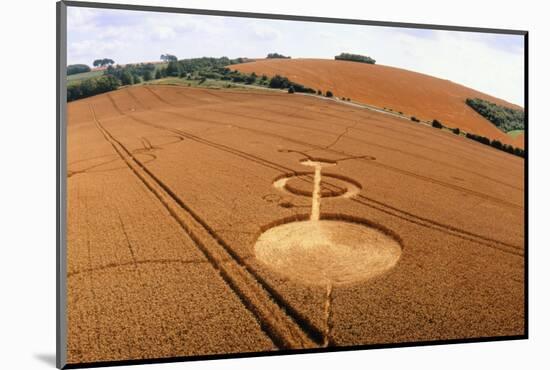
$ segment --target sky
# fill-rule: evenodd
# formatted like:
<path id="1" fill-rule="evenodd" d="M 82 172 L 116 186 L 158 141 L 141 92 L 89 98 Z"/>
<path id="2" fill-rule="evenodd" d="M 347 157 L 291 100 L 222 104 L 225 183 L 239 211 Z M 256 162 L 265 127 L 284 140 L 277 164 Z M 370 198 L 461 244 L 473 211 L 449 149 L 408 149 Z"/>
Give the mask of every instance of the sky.
<path id="1" fill-rule="evenodd" d="M 524 107 L 524 36 L 481 33 L 322 23 L 228 17 L 68 7 L 67 52 L 68 64 L 82 63 L 92 65 L 94 59 L 109 58 L 119 64 L 158 61 L 161 54 L 174 54 L 180 59 L 206 56 L 234 58 L 238 57 L 263 58 L 269 53 L 275 52 L 297 58 L 318 58 L 331 59 L 342 52 L 372 56 L 378 64 L 406 69 L 449 80 L 519 105 Z"/>

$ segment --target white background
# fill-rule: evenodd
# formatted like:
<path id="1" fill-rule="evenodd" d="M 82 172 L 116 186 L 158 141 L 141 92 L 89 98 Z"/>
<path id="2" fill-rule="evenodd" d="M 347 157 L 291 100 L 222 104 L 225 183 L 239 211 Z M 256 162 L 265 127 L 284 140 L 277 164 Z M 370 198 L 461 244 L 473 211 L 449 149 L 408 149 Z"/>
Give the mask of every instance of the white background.
<path id="1" fill-rule="evenodd" d="M 2 3 L 1 22 L 0 141 L 0 369 L 53 369 L 55 353 L 55 32 L 55 0 L 11 0 Z M 550 136 L 550 123 L 546 111 L 549 106 L 548 79 L 550 33 L 543 1 L 464 0 L 456 1 L 408 1 L 404 0 L 362 1 L 281 0 L 271 1 L 236 0 L 226 1 L 219 0 L 167 1 L 154 0 L 134 1 L 126 3 L 257 12 L 484 27 L 526 29 L 530 31 L 529 79 L 530 137 L 529 195 L 530 303 L 530 340 L 518 341 L 318 354 L 139 366 L 138 369 L 235 369 L 244 370 L 262 368 L 270 369 L 317 368 L 324 369 L 373 368 L 442 369 L 489 368 L 500 369 L 541 368 L 548 365 L 549 333 L 549 262 L 546 208 L 549 204 L 548 144 L 544 141 Z"/>

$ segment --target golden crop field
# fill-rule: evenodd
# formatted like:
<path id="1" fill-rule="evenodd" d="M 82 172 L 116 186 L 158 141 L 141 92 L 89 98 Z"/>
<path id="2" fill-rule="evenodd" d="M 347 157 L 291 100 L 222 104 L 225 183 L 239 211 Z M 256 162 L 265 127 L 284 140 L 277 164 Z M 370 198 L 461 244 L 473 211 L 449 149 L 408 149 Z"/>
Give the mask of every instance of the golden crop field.
<path id="1" fill-rule="evenodd" d="M 68 241 L 68 363 L 74 363 L 357 345 L 521 335 L 524 330 L 524 159 L 450 133 L 389 115 L 329 99 L 267 90 L 208 89 L 143 84 L 68 103 Z"/>
<path id="2" fill-rule="evenodd" d="M 382 108 L 386 108 L 428 121 L 438 119 L 450 127 L 457 127 L 464 131 L 480 135 L 522 148 L 524 147 L 523 135 L 514 138 L 506 134 L 464 103 L 467 98 L 481 98 L 503 106 L 515 109 L 524 109 L 519 106 L 447 80 L 399 68 L 375 64 L 358 63 L 350 61 L 300 58 L 301 59 L 266 59 L 231 66 L 232 69 L 247 73 L 254 72 L 259 75 L 273 76 L 277 74 L 287 77 L 291 80 L 324 92 L 330 90 L 338 97 L 345 97 Z"/>

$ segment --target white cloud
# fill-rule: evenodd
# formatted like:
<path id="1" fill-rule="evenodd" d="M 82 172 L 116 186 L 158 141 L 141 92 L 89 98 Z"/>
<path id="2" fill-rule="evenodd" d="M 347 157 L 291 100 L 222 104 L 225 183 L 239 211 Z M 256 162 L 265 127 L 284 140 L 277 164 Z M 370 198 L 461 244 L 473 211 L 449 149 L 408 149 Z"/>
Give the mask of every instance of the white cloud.
<path id="1" fill-rule="evenodd" d="M 157 25 L 153 27 L 152 26 L 151 30 L 154 39 L 163 40 L 172 40 L 176 38 L 177 34 L 177 33 L 173 28 L 168 26 Z"/>
<path id="2" fill-rule="evenodd" d="M 373 56 L 378 63 L 407 69 L 450 80 L 523 106 L 524 75 L 522 42 L 520 36 L 469 33 L 463 32 L 419 30 L 353 25 L 331 24 L 207 16 L 77 8 L 69 7 L 68 18 L 68 63 L 90 63 L 97 58 L 108 57 L 122 63 L 158 60 L 161 54 L 170 53 L 182 58 L 206 56 L 251 57 L 262 57 L 271 52 L 276 52 L 297 57 L 331 58 L 342 51 Z"/>
<path id="3" fill-rule="evenodd" d="M 252 23 L 250 28 L 252 33 L 255 38 L 261 41 L 273 41 L 277 40 L 281 38 L 281 32 L 273 27 L 263 24 L 259 22 Z"/>
<path id="4" fill-rule="evenodd" d="M 98 15 L 97 11 L 87 8 L 69 7 L 67 15 L 67 26 L 69 32 L 84 32 L 94 28 L 94 20 Z"/>

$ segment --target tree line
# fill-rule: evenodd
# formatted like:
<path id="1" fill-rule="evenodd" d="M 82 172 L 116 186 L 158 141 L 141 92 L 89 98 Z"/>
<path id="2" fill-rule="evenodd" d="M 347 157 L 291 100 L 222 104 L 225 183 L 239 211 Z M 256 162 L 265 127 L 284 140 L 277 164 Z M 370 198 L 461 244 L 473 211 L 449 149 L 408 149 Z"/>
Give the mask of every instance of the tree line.
<path id="1" fill-rule="evenodd" d="M 114 66 L 106 61 L 107 68 L 103 71 L 104 75 L 87 79 L 77 83 L 70 83 L 67 88 L 67 100 L 71 101 L 114 90 L 121 86 L 134 84 L 167 77 L 182 78 L 190 80 L 198 80 L 200 84 L 209 79 L 252 85 L 252 84 L 275 89 L 287 89 L 289 93 L 299 92 L 301 93 L 322 94 L 322 92 L 289 80 L 287 77 L 276 75 L 271 78 L 265 75 L 259 76 L 255 72 L 248 74 L 227 68 L 231 65 L 254 61 L 247 58 L 238 58 L 232 59 L 225 57 L 216 58 L 210 57 L 193 58 L 177 60 L 177 57 L 169 54 L 162 54 L 161 59 L 170 61 L 163 67 L 151 63 L 129 64 L 122 66 L 118 65 Z M 333 97 L 332 92 L 326 91 L 326 97 Z"/>
<path id="2" fill-rule="evenodd" d="M 108 58 L 104 58 L 102 59 L 97 59 L 93 61 L 93 66 L 96 67 L 102 67 L 112 65 L 116 62 L 113 60 Z"/>
<path id="3" fill-rule="evenodd" d="M 81 73 L 89 72 L 92 70 L 91 69 L 88 65 L 82 64 L 75 64 L 71 65 L 68 65 L 67 68 L 66 73 L 67 75 L 71 75 Z"/>
<path id="4" fill-rule="evenodd" d="M 274 75 L 270 80 L 268 85 L 270 88 L 281 89 L 292 89 L 292 92 L 296 92 L 309 93 L 315 94 L 317 90 L 302 85 L 291 81 L 286 77 L 278 75 Z"/>
<path id="5" fill-rule="evenodd" d="M 506 132 L 514 130 L 524 130 L 524 114 L 523 110 L 506 107 L 478 98 L 466 98 L 466 104 L 492 123 L 502 131 Z"/>
<path id="6" fill-rule="evenodd" d="M 500 141 L 496 139 L 492 140 L 486 137 L 480 135 L 469 133 L 465 133 L 465 137 L 467 138 L 492 147 L 496 149 L 501 150 L 520 157 L 524 157 L 525 154 L 524 149 L 507 144 L 505 144 Z M 431 124 L 434 128 L 442 129 L 445 128 L 451 130 L 454 134 L 459 135 L 461 132 L 459 128 L 450 128 L 446 126 L 438 120 L 434 119 Z M 411 117 L 411 121 L 419 122 L 419 120 L 415 117 Z"/>
<path id="7" fill-rule="evenodd" d="M 281 54 L 275 53 L 269 53 L 266 58 L 269 59 L 291 59 L 291 57 L 289 56 L 285 56 Z"/>
<path id="8" fill-rule="evenodd" d="M 352 61 L 370 64 L 375 64 L 376 60 L 368 56 L 361 55 L 357 54 L 345 53 L 341 53 L 340 55 L 334 56 L 335 60 L 343 60 Z"/>
<path id="9" fill-rule="evenodd" d="M 144 81 L 148 81 L 154 78 L 155 65 L 151 63 L 129 64 L 123 66 L 117 65 L 115 66 L 109 65 L 102 76 L 88 78 L 76 83 L 69 84 L 67 87 L 67 101 L 71 101 L 84 98 L 114 90 L 121 86 L 130 85 Z"/>
<path id="10" fill-rule="evenodd" d="M 107 75 L 86 79 L 76 84 L 72 84 L 67 86 L 67 101 L 71 101 L 92 96 L 114 90 L 118 88 L 121 84 L 119 80 L 113 76 Z"/>

